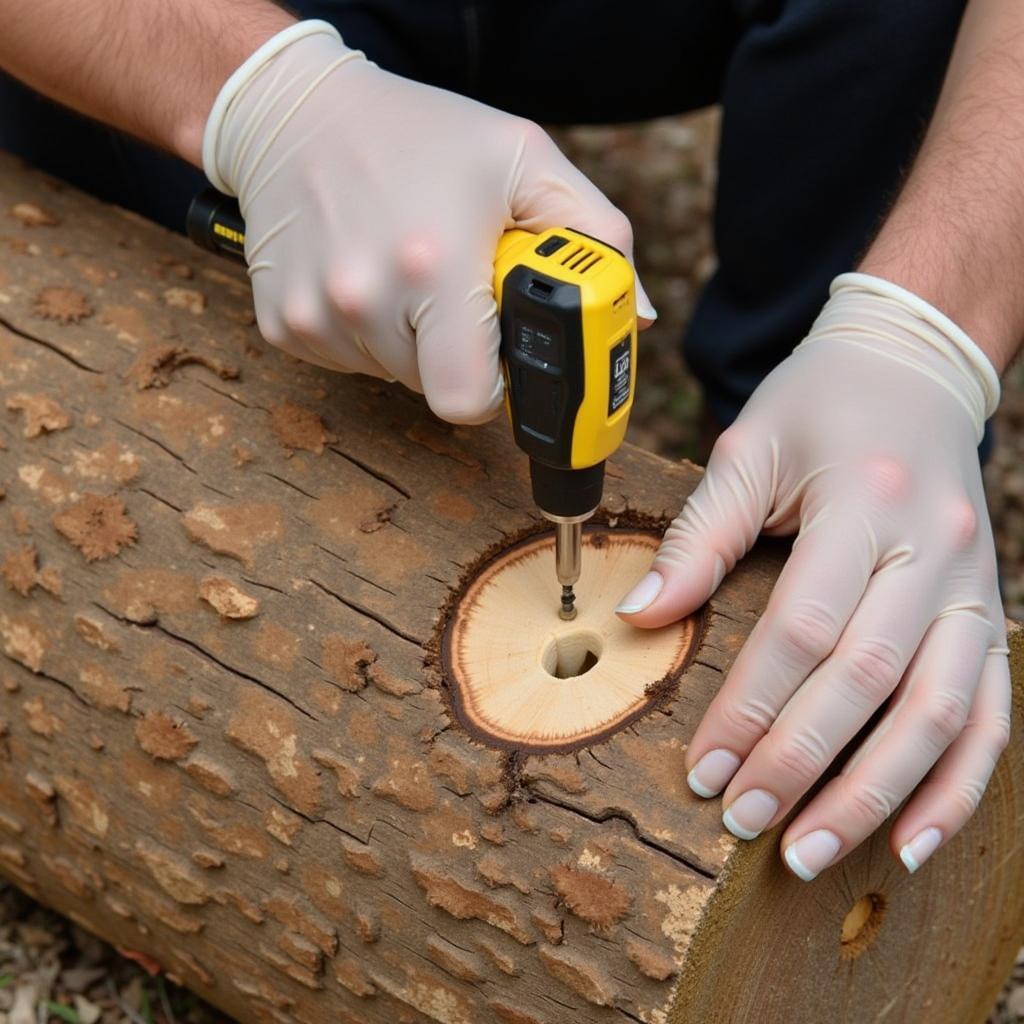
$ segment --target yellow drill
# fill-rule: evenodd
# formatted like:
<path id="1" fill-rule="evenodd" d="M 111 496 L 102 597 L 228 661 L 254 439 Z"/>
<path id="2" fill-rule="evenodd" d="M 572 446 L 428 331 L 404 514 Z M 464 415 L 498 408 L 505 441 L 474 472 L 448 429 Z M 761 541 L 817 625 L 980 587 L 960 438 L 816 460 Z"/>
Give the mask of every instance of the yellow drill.
<path id="1" fill-rule="evenodd" d="M 582 524 L 594 514 L 602 498 L 605 461 L 623 442 L 634 395 L 636 367 L 635 279 L 631 264 L 617 249 L 572 229 L 550 229 L 538 235 L 518 230 L 508 231 L 500 241 L 495 264 L 495 291 L 500 312 L 502 365 L 505 376 L 507 407 L 517 445 L 529 456 L 533 497 L 543 515 L 556 525 L 556 574 L 561 587 L 561 618 L 575 618 L 575 590 L 581 567 Z"/>
<path id="2" fill-rule="evenodd" d="M 529 456 L 533 497 L 543 515 L 556 525 L 556 576 L 562 588 L 560 614 L 564 620 L 576 617 L 574 587 L 580 576 L 583 523 L 592 516 L 601 502 L 605 461 L 623 442 L 635 388 L 637 335 L 634 273 L 628 260 L 615 248 L 572 229 L 551 229 L 539 234 L 514 229 L 504 234 L 496 255 L 494 285 L 500 316 L 502 366 L 506 385 L 506 404 L 517 445 Z M 201 247 L 244 260 L 245 225 L 235 200 L 209 188 L 193 199 L 187 218 L 187 233 Z"/>

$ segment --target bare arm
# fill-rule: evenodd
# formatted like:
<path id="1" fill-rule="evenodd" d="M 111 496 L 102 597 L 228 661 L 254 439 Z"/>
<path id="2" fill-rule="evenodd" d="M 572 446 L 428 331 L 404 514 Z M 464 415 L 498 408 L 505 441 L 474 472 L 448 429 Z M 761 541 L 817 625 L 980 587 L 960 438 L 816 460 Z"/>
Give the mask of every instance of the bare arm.
<path id="1" fill-rule="evenodd" d="M 972 0 L 968 7 L 932 123 L 904 189 L 859 269 L 898 283 L 944 311 L 974 339 L 1001 373 L 1024 340 L 1024 55 L 1024 5 L 1017 0 Z"/>
<path id="2" fill-rule="evenodd" d="M 296 19 L 268 0 L 80 0 L 70 5 L 64 0 L 0 0 L 0 67 L 42 93 L 78 111 L 136 135 L 200 166 L 203 128 L 214 99 L 228 76 L 262 43 Z"/>

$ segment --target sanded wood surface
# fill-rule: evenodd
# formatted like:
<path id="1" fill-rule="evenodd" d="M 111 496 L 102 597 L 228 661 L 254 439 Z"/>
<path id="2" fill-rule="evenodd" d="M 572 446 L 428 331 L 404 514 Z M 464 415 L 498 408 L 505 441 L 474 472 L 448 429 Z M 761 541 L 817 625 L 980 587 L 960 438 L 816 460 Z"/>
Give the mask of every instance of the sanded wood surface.
<path id="1" fill-rule="evenodd" d="M 1011 745 L 971 826 L 913 878 L 888 853 L 884 831 L 810 886 L 782 868 L 773 835 L 742 845 L 721 830 L 719 804 L 693 798 L 684 782 L 684 745 L 767 600 L 783 549 L 760 547 L 723 585 L 708 607 L 699 648 L 667 697 L 603 741 L 564 755 L 490 748 L 469 737 L 453 714 L 437 654 L 446 619 L 477 565 L 541 526 L 530 502 L 526 466 L 503 425 L 451 430 L 400 388 L 331 375 L 270 351 L 254 329 L 246 277 L 174 236 L 0 159 L 0 688 L 0 872 L 118 946 L 143 952 L 239 1020 L 323 1024 L 782 1021 L 982 1021 L 1022 936 L 1024 773 L 1020 743 Z M 656 522 L 674 514 L 699 472 L 625 447 L 610 464 L 603 519 L 610 528 Z M 1021 680 L 1022 636 L 1014 632 L 1015 679 Z"/>

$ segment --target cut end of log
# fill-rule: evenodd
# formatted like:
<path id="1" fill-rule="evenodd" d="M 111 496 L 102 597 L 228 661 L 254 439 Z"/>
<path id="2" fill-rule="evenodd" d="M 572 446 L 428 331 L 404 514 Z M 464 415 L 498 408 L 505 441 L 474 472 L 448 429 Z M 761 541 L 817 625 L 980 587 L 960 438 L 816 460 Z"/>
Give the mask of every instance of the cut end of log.
<path id="1" fill-rule="evenodd" d="M 622 595 L 648 567 L 659 543 L 656 534 L 634 529 L 594 528 L 585 532 L 582 574 L 576 587 L 578 616 L 570 622 L 560 617 L 552 535 L 548 534 L 524 540 L 485 564 L 455 604 L 442 641 L 442 665 L 457 718 L 472 736 L 493 747 L 535 752 L 563 752 L 587 746 L 618 731 L 662 701 L 687 664 L 700 638 L 699 615 L 657 630 L 640 630 L 621 621 L 613 612 Z"/>

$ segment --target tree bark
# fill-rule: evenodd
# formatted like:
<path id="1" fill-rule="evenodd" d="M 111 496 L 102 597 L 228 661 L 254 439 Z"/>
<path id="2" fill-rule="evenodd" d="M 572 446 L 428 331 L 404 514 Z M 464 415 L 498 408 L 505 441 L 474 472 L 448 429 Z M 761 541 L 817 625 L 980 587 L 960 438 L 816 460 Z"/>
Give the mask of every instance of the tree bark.
<path id="1" fill-rule="evenodd" d="M 0 556 L 0 870 L 22 888 L 117 945 L 146 953 L 211 1002 L 243 1021 L 317 1024 L 622 1022 L 896 1021 L 981 1022 L 1022 940 L 1024 764 L 1019 741 L 1008 750 L 971 825 L 911 878 L 887 851 L 885 829 L 809 886 L 784 872 L 775 834 L 741 845 L 721 829 L 719 804 L 690 796 L 682 764 L 686 742 L 764 606 L 785 552 L 780 544 L 759 545 L 687 629 L 692 651 L 652 671 L 647 700 L 598 736 L 548 752 L 468 727 L 443 646 L 476 581 L 544 527 L 530 501 L 525 462 L 503 424 L 451 430 L 402 388 L 326 373 L 274 353 L 257 337 L 245 275 L 164 231 L 0 158 Z M 656 527 L 675 512 L 700 473 L 625 446 L 611 462 L 601 523 L 607 536 Z M 539 651 L 555 634 L 513 613 L 508 638 L 535 645 L 544 664 L 582 666 L 586 651 Z M 1012 630 L 1016 729 L 1021 723 L 1022 632 Z"/>

